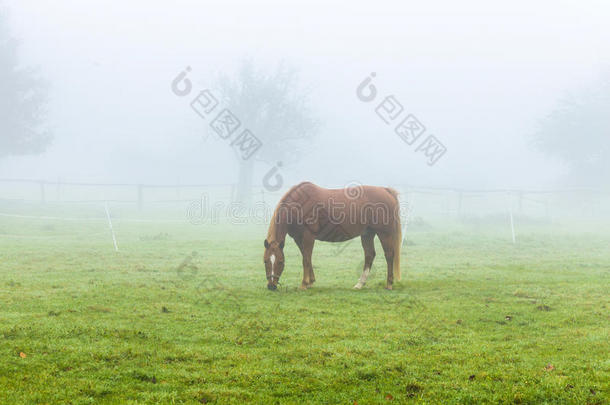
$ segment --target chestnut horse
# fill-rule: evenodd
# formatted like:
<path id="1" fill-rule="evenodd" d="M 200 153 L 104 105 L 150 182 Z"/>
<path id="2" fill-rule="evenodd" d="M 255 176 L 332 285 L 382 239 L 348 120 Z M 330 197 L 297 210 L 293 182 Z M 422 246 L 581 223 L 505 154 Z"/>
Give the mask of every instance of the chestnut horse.
<path id="1" fill-rule="evenodd" d="M 281 199 L 274 212 L 264 244 L 265 248 L 264 257 L 268 289 L 275 290 L 284 268 L 284 249 L 286 235 L 291 235 L 302 253 L 303 263 L 303 279 L 300 289 L 310 288 L 315 280 L 311 259 L 315 240 L 334 242 L 344 241 L 360 236 L 365 257 L 363 272 L 354 288 L 359 289 L 365 284 L 375 255 L 374 240 L 375 234 L 379 237 L 387 263 L 387 289 L 392 289 L 394 278 L 400 281 L 400 252 L 402 241 L 398 199 L 398 193 L 390 188 L 371 186 L 357 186 L 340 189 L 326 189 L 309 182 L 303 182 L 291 188 Z"/>

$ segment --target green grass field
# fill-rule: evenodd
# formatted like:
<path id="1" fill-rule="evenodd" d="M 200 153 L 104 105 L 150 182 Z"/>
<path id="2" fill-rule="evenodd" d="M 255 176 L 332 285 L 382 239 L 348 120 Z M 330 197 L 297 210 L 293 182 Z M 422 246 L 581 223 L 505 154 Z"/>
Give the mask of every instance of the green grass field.
<path id="1" fill-rule="evenodd" d="M 519 226 L 518 243 L 513 246 L 506 229 L 494 226 L 434 226 L 409 229 L 402 254 L 403 278 L 392 291 L 384 291 L 385 265 L 379 246 L 373 274 L 364 290 L 351 290 L 359 275 L 362 256 L 359 240 L 347 245 L 317 243 L 313 258 L 317 281 L 312 290 L 298 291 L 302 275 L 300 254 L 291 239 L 287 245 L 286 267 L 279 292 L 267 291 L 262 261 L 264 226 L 191 225 L 187 223 L 116 222 L 120 252 L 115 253 L 105 223 L 0 218 L 0 403 L 295 403 L 369 404 L 374 403 L 608 403 L 610 374 L 609 315 L 610 232 L 571 230 L 555 225 Z"/>

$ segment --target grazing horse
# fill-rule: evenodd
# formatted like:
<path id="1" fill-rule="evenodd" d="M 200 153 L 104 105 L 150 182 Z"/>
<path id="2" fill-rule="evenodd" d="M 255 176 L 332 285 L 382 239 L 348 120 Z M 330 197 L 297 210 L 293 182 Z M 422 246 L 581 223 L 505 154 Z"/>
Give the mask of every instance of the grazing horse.
<path id="1" fill-rule="evenodd" d="M 284 248 L 286 235 L 290 235 L 300 249 L 303 260 L 303 279 L 300 289 L 310 288 L 315 280 L 312 263 L 312 252 L 315 240 L 334 242 L 344 241 L 360 236 L 365 257 L 363 272 L 354 288 L 359 289 L 365 284 L 375 255 L 374 240 L 375 234 L 379 237 L 387 263 L 387 289 L 392 289 L 394 278 L 400 281 L 400 252 L 402 241 L 398 197 L 398 193 L 390 188 L 371 186 L 356 186 L 343 189 L 326 189 L 309 182 L 303 182 L 293 187 L 282 197 L 273 214 L 264 244 L 265 249 L 264 258 L 268 289 L 275 290 L 284 268 Z"/>

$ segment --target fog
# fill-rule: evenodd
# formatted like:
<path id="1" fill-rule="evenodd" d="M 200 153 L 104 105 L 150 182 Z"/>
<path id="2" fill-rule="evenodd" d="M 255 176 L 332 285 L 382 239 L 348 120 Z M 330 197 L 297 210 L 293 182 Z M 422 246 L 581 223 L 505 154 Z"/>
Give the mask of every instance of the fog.
<path id="1" fill-rule="evenodd" d="M 553 112 L 564 95 L 593 87 L 606 76 L 610 62 L 610 4 L 602 1 L 516 1 L 504 4 L 485 1 L 378 2 L 274 1 L 163 2 L 134 0 L 129 2 L 8 0 L 0 6 L 10 36 L 18 40 L 19 66 L 34 67 L 48 85 L 45 125 L 50 128 L 54 140 L 43 153 L 9 156 L 0 159 L 0 178 L 10 178 L 94 182 L 225 184 L 238 182 L 239 161 L 229 143 L 219 138 L 189 105 L 199 90 L 219 91 L 219 77 L 234 77 L 246 61 L 261 72 L 274 72 L 281 64 L 297 71 L 299 91 L 308 97 L 308 110 L 318 123 L 314 137 L 282 163 L 283 187 L 306 180 L 332 187 L 354 182 L 389 185 L 406 184 L 423 187 L 506 188 L 545 189 L 580 185 L 566 180 L 570 164 L 533 146 L 543 119 Z M 374 111 L 378 104 L 390 94 L 404 106 L 404 114 L 414 114 L 426 128 L 425 136 L 433 134 L 447 150 L 432 166 L 416 144 L 408 145 L 393 131 L 397 121 L 388 126 Z M 194 91 L 186 98 L 172 93 L 171 82 L 188 66 Z M 356 87 L 374 71 L 377 99 L 369 104 L 357 98 Z M 262 178 L 277 161 L 272 154 L 253 164 L 252 186 L 261 187 Z M 263 149 L 269 144 L 262 133 Z M 583 142 L 576 133 L 573 143 Z"/>

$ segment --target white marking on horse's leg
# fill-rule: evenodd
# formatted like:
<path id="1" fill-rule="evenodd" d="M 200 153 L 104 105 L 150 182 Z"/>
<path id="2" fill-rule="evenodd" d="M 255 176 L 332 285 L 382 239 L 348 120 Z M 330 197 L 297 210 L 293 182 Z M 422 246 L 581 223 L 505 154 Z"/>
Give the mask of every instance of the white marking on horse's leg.
<path id="1" fill-rule="evenodd" d="M 356 289 L 361 289 L 365 284 L 369 275 L 370 275 L 370 268 L 365 268 L 360 278 L 356 284 L 353 288 Z"/>

